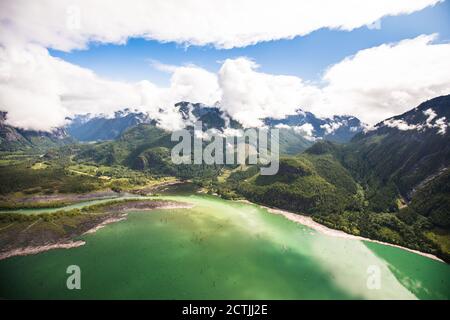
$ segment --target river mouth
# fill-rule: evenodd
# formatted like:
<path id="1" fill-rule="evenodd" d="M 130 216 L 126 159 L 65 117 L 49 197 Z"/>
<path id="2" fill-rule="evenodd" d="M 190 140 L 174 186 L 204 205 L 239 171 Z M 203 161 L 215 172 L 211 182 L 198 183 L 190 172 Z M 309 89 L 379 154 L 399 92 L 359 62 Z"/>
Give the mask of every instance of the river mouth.
<path id="1" fill-rule="evenodd" d="M 160 199 L 191 203 L 193 208 L 160 209 L 144 212 L 129 212 L 127 220 L 111 224 L 93 234 L 80 237 L 86 244 L 80 247 L 69 249 L 57 249 L 30 256 L 14 257 L 0 262 L 0 298 L 62 299 L 249 299 L 450 299 L 450 269 L 448 265 L 411 253 L 377 244 L 366 244 L 360 241 L 329 237 L 270 213 L 256 205 L 225 200 L 212 196 L 195 193 L 196 187 L 189 184 L 182 184 L 158 191 Z M 67 275 L 66 270 L 69 265 L 78 265 L 82 273 L 82 290 L 69 290 L 66 286 Z M 368 284 L 368 270 L 379 270 L 380 288 L 374 288 Z"/>

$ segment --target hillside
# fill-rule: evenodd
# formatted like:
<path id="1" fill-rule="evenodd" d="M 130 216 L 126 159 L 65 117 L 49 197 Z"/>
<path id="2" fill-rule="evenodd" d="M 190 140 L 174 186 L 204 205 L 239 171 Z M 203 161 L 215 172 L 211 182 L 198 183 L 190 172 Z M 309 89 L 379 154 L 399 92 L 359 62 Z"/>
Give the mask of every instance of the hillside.
<path id="1" fill-rule="evenodd" d="M 407 112 L 379 123 L 371 130 L 357 134 L 349 144 L 338 144 L 327 141 L 319 141 L 298 156 L 281 158 L 279 174 L 272 176 L 260 176 L 257 171 L 248 170 L 252 174 L 238 173 L 231 174 L 227 181 L 227 186 L 218 187 L 231 190 L 253 201 L 267 205 L 311 215 L 317 221 L 330 227 L 343 230 L 350 233 L 406 246 L 411 248 L 435 253 L 449 262 L 450 256 L 450 191 L 449 187 L 450 137 L 447 129 L 450 107 L 450 96 L 443 96 L 430 100 Z M 233 180 L 233 174 L 239 178 Z"/>
<path id="2" fill-rule="evenodd" d="M 0 111 L 0 151 L 12 152 L 21 151 L 43 152 L 49 149 L 69 144 L 74 142 L 72 138 L 70 138 L 65 130 L 60 128 L 56 129 L 51 132 L 28 130 L 14 127 L 10 125 L 6 124 L 7 112 Z"/>
<path id="3" fill-rule="evenodd" d="M 411 200 L 414 190 L 450 165 L 450 132 L 447 128 L 450 117 L 450 95 L 432 99 L 401 115 L 386 120 L 377 124 L 373 130 L 355 136 L 351 143 L 343 147 L 339 155 L 342 162 L 368 190 L 368 197 L 373 211 L 397 211 L 398 201 L 407 202 Z"/>
<path id="4" fill-rule="evenodd" d="M 115 141 L 101 142 L 82 146 L 81 151 L 77 153 L 75 160 L 83 162 L 92 162 L 109 166 L 114 165 L 122 165 L 134 170 L 145 171 L 153 175 L 166 176 L 176 176 L 184 179 L 195 178 L 216 177 L 221 166 L 196 165 L 192 164 L 187 165 L 176 165 L 171 162 L 171 149 L 177 142 L 171 142 L 171 133 L 163 130 L 151 124 L 141 124 L 127 130 L 119 137 Z"/>
<path id="5" fill-rule="evenodd" d="M 358 186 L 348 172 L 334 159 L 330 155 L 318 156 L 300 155 L 302 156 L 290 157 L 280 159 L 280 166 L 278 174 L 271 176 L 263 176 L 258 173 L 236 185 L 236 190 L 250 200 L 256 202 L 297 212 L 307 212 L 311 214 L 321 214 L 338 213 L 348 210 L 354 210 L 360 208 L 362 204 Z"/>
<path id="6" fill-rule="evenodd" d="M 280 129 L 280 153 L 293 155 L 303 151 L 321 139 L 343 143 L 350 141 L 353 136 L 363 130 L 364 126 L 357 118 L 350 116 L 335 116 L 331 118 L 319 118 L 309 112 L 304 112 L 299 109 L 295 115 L 290 115 L 283 119 L 265 118 L 264 122 L 267 126 Z M 67 119 L 71 122 L 66 127 L 67 131 L 71 136 L 79 141 L 103 141 L 116 139 L 127 130 L 141 124 L 151 124 L 159 126 L 160 122 L 156 114 L 153 120 L 146 113 L 126 109 L 115 112 L 114 116 L 110 117 L 103 115 L 80 115 Z M 199 103 L 194 103 L 183 101 L 175 104 L 175 112 L 178 112 L 178 116 L 184 123 L 187 128 L 191 127 L 197 121 L 201 121 L 203 125 L 203 130 L 214 129 L 224 133 L 227 129 L 242 129 L 242 125 L 221 109 L 219 105 L 210 106 Z"/>

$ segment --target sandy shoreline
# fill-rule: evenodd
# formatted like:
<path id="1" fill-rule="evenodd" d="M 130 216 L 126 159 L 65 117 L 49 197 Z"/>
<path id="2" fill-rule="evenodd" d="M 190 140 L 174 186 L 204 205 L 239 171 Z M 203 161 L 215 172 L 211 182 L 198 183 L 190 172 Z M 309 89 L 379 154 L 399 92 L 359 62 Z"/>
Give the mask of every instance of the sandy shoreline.
<path id="1" fill-rule="evenodd" d="M 113 223 L 121 221 L 126 220 L 127 216 L 126 214 L 116 217 L 112 217 L 105 220 L 99 224 L 87 231 L 83 233 L 83 235 L 90 234 L 92 234 L 99 230 L 103 228 L 107 225 Z"/>
<path id="2" fill-rule="evenodd" d="M 85 244 L 85 242 L 81 240 L 77 241 L 72 241 L 68 242 L 51 244 L 39 246 L 32 246 L 14 249 L 6 252 L 0 253 L 0 260 L 6 259 L 15 256 L 19 256 L 32 255 L 46 251 L 54 249 L 68 249 L 77 247 L 81 246 Z"/>
<path id="3" fill-rule="evenodd" d="M 417 254 L 445 263 L 442 259 L 439 258 L 434 255 L 394 244 L 380 241 L 350 234 L 346 233 L 343 231 L 329 228 L 313 220 L 311 217 L 298 214 L 283 210 L 271 208 L 266 206 L 258 205 L 261 207 L 267 209 L 267 211 L 273 214 L 281 215 L 289 220 L 306 226 L 321 233 L 329 236 L 371 242 L 393 247 L 401 249 Z"/>

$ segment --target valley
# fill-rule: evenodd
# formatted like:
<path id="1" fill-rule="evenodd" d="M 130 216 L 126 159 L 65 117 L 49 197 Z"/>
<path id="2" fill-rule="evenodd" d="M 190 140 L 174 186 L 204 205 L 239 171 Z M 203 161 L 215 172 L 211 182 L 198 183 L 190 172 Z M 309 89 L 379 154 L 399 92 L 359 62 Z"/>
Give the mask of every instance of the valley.
<path id="1" fill-rule="evenodd" d="M 114 126 L 121 123 L 116 136 L 106 136 L 95 142 L 76 142 L 69 136 L 50 145 L 46 134 L 22 147 L 3 136 L 0 160 L 0 266 L 5 282 L 16 281 L 16 289 L 1 287 L 0 297 L 64 297 L 152 298 L 203 297 L 203 292 L 210 292 L 217 298 L 229 297 L 239 289 L 243 298 L 378 298 L 393 292 L 392 298 L 449 298 L 450 226 L 450 162 L 449 135 L 444 119 L 449 119 L 450 95 L 428 101 L 403 115 L 386 120 L 366 131 L 361 128 L 343 140 L 322 136 L 314 140 L 301 131 L 283 126 L 304 126 L 312 115 L 290 117 L 280 128 L 280 151 L 279 172 L 274 175 L 260 175 L 260 164 L 229 165 L 215 164 L 173 164 L 169 150 L 177 143 L 170 140 L 170 133 L 142 115 L 137 122 L 130 120 L 130 113 L 120 114 L 113 122 L 95 118 L 91 128 L 88 120 L 78 123 L 77 135 L 87 126 L 91 138 L 98 124 Z M 143 253 L 146 266 L 156 268 L 160 274 L 146 278 L 144 288 L 132 287 L 129 293 L 117 296 L 95 289 L 79 296 L 59 291 L 55 282 L 27 296 L 18 277 L 19 272 L 31 272 L 22 280 L 40 284 L 46 272 L 32 275 L 32 265 L 59 265 L 72 256 L 82 262 L 94 275 L 97 264 L 90 263 L 90 257 L 101 257 L 118 266 L 109 271 L 123 281 L 134 281 L 116 272 L 124 272 L 118 259 L 126 259 L 137 265 Z M 343 288 L 342 283 L 349 275 L 349 270 L 340 276 L 312 271 L 317 262 L 323 270 L 325 262 L 341 270 L 348 268 L 362 279 L 369 260 L 381 266 L 388 288 L 378 294 L 366 290 L 362 282 L 354 288 Z M 213 128 L 223 133 L 240 127 L 215 108 L 184 103 L 179 105 L 181 115 L 202 119 L 206 129 Z M 254 269 L 263 277 L 275 277 L 266 268 L 277 266 L 287 272 L 277 286 L 263 290 L 257 279 L 251 277 L 240 286 L 235 279 L 241 279 L 224 260 L 236 261 L 243 258 L 244 275 Z M 192 281 L 182 278 L 182 270 L 174 266 L 165 271 L 168 263 L 179 263 L 180 255 L 189 266 L 188 277 L 202 284 L 196 289 L 184 289 Z M 307 281 L 303 289 L 294 289 L 287 280 L 294 277 Z M 116 257 L 107 257 L 117 243 L 114 239 L 120 239 L 123 251 Z M 320 281 L 328 291 L 310 291 L 314 281 Z M 200 264 L 205 252 L 216 252 L 210 263 Z M 154 292 L 149 288 L 157 284 L 168 285 L 167 291 Z M 410 270 L 408 263 L 420 264 L 421 270 Z M 135 265 L 139 277 L 144 277 L 144 270 Z M 233 251 L 245 241 L 251 241 L 241 250 Z M 279 121 L 267 120 L 273 127 L 281 125 Z M 92 277 L 91 288 L 100 287 Z M 355 263 L 350 268 L 344 258 Z M 418 281 L 425 287 L 410 285 Z M 254 290 L 245 290 L 244 285 L 252 286 Z M 274 261 L 285 261 L 280 266 Z M 126 118 L 125 124 L 118 120 Z"/>

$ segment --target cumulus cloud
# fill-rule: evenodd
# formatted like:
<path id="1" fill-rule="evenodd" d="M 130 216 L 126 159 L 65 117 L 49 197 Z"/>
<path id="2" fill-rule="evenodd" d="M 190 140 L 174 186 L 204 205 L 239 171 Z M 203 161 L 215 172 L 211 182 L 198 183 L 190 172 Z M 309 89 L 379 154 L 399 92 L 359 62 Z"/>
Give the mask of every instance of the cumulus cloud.
<path id="1" fill-rule="evenodd" d="M 48 131 L 55 127 L 61 126 L 66 123 L 65 118 L 76 114 L 90 113 L 95 114 L 103 113 L 107 115 L 125 107 L 134 107 L 147 112 L 155 119 L 159 119 L 162 127 L 169 130 L 178 129 L 183 126 L 183 122 L 173 105 L 177 102 L 184 100 L 196 102 L 215 103 L 220 97 L 217 75 L 195 66 L 187 66 L 177 67 L 173 70 L 169 87 L 159 87 L 146 80 L 136 83 L 130 83 L 106 80 L 100 77 L 90 70 L 75 65 L 49 55 L 48 50 L 37 45 L 29 44 L 24 47 L 18 46 L 0 47 L 0 110 L 8 111 L 8 123 L 21 128 Z"/>
<path id="2" fill-rule="evenodd" d="M 222 92 L 221 103 L 222 107 L 234 118 L 247 127 L 262 126 L 262 119 L 266 117 L 278 118 L 282 118 L 289 114 L 294 114 L 299 105 L 306 105 L 312 102 L 312 97 L 318 93 L 318 89 L 312 86 L 307 85 L 299 78 L 294 76 L 274 75 L 263 73 L 257 71 L 258 65 L 250 59 L 241 57 L 236 59 L 227 59 L 223 64 L 219 72 L 219 84 Z"/>
<path id="3" fill-rule="evenodd" d="M 41 47 L 29 44 L 25 47 L 14 47 L 0 48 L 0 109 L 8 111 L 8 121 L 16 126 L 29 129 L 46 130 L 62 125 L 65 121 L 65 117 L 75 113 L 90 113 L 111 112 L 121 106 L 137 105 L 140 101 L 131 84 L 104 80 L 97 76 L 91 71 L 50 56 L 47 50 Z"/>
<path id="4" fill-rule="evenodd" d="M 127 0 L 115 1 L 113 6 L 109 0 L 43 0 L 39 1 L 16 0 L 12 1 L 2 1 L 0 13 L 1 26 L 0 37 L 15 42 L 32 43 L 61 50 L 83 49 L 87 47 L 89 42 L 113 43 L 124 44 L 129 37 L 141 37 L 165 42 L 172 41 L 189 45 L 213 45 L 220 48 L 242 47 L 264 41 L 287 39 L 307 34 L 322 28 L 349 30 L 372 24 L 384 16 L 408 14 L 436 4 L 442 0 L 370 0 L 366 1 L 354 0 L 322 0 L 310 1 L 288 0 L 277 1 L 271 0 L 229 0 L 225 1 L 179 0 L 168 1 L 164 0 Z"/>
<path id="5" fill-rule="evenodd" d="M 412 108 L 426 100 L 440 95 L 449 94 L 450 88 L 450 47 L 450 43 L 437 44 L 433 42 L 438 35 L 423 35 L 416 38 L 404 40 L 398 43 L 381 45 L 377 47 L 362 50 L 329 68 L 324 75 L 323 79 L 326 84 L 322 91 L 321 96 L 312 106 L 312 112 L 328 116 L 333 113 L 342 114 L 352 114 L 367 122 L 372 124 Z"/>
<path id="6" fill-rule="evenodd" d="M 299 106 L 320 116 L 329 117 L 336 114 L 351 114 L 368 123 L 373 124 L 410 109 L 427 99 L 449 93 L 450 85 L 450 59 L 450 43 L 434 44 L 435 35 L 424 35 L 416 38 L 363 50 L 330 67 L 324 74 L 322 86 L 312 85 L 295 76 L 274 75 L 260 72 L 257 63 L 246 57 L 225 60 L 217 74 L 193 65 L 179 66 L 168 66 L 161 64 L 157 67 L 171 74 L 169 87 L 159 87 L 146 80 L 134 84 L 107 80 L 98 76 L 93 72 L 49 55 L 47 49 L 29 43 L 26 47 L 8 46 L 0 49 L 0 108 L 9 111 L 9 122 L 17 126 L 45 130 L 64 124 L 64 117 L 76 113 L 109 113 L 124 107 L 134 107 L 147 112 L 156 119 L 160 119 L 161 125 L 167 129 L 178 129 L 185 124 L 172 105 L 180 101 L 200 102 L 211 106 L 219 101 L 221 108 L 246 127 L 261 126 L 264 117 L 281 118 L 295 113 Z"/>
<path id="7" fill-rule="evenodd" d="M 223 93 L 222 104 L 230 114 L 245 125 L 256 126 L 261 124 L 260 119 L 267 117 L 280 118 L 293 113 L 299 107 L 324 117 L 347 114 L 355 116 L 367 123 L 373 124 L 408 110 L 431 98 L 450 93 L 450 43 L 435 43 L 437 35 L 422 35 L 415 38 L 362 50 L 334 65 L 330 66 L 323 76 L 321 86 L 311 85 L 294 76 L 276 76 L 258 72 L 256 63 L 244 58 L 225 61 L 219 72 L 219 84 Z M 338 128 L 329 127 L 324 129 L 331 132 Z"/>
<path id="8" fill-rule="evenodd" d="M 309 123 L 302 124 L 304 125 L 294 127 L 293 129 L 298 133 L 304 134 L 311 137 L 313 136 L 314 129 L 313 125 Z"/>
<path id="9" fill-rule="evenodd" d="M 398 130 L 405 131 L 412 130 L 416 130 L 420 128 L 418 125 L 410 124 L 409 124 L 403 120 L 399 119 L 388 119 L 383 122 L 383 124 L 389 127 L 393 128 L 397 128 Z"/>
<path id="10" fill-rule="evenodd" d="M 331 134 L 340 128 L 344 123 L 340 122 L 331 122 L 321 125 L 320 127 L 325 130 L 325 134 L 329 135 Z"/>
<path id="11" fill-rule="evenodd" d="M 154 119 L 159 120 L 159 125 L 163 128 L 169 130 L 177 130 L 182 128 L 187 124 L 175 107 L 176 102 L 187 101 L 194 103 L 202 103 L 210 105 L 214 104 L 220 100 L 220 91 L 217 75 L 199 67 L 193 65 L 185 66 L 170 66 L 158 63 L 158 68 L 171 73 L 170 86 L 166 88 L 159 87 L 148 81 L 144 80 L 139 83 L 139 90 L 141 99 L 140 109 L 148 113 Z"/>

